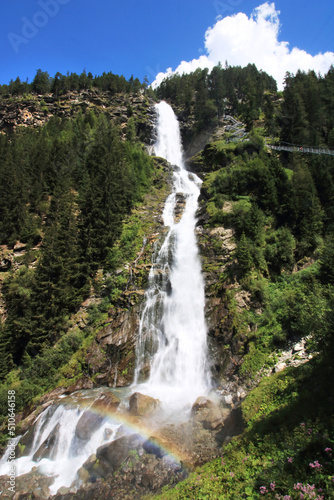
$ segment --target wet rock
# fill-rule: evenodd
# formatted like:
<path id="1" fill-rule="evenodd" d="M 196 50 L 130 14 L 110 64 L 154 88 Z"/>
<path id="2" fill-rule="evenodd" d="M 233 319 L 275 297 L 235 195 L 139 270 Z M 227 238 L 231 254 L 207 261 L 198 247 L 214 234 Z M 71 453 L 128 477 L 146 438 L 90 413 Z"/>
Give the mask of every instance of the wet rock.
<path id="1" fill-rule="evenodd" d="M 245 429 L 245 425 L 242 414 L 241 406 L 239 405 L 232 410 L 227 416 L 224 420 L 224 425 L 215 436 L 216 442 L 220 447 L 227 439 L 231 439 L 231 437 L 238 435 Z"/>
<path id="2" fill-rule="evenodd" d="M 143 442 L 143 438 L 138 434 L 133 434 L 129 436 L 124 436 L 112 442 L 102 446 L 98 448 L 96 454 L 97 460 L 101 460 L 106 464 L 113 470 L 115 470 L 120 467 L 125 460 L 129 455 L 131 451 L 138 450 L 142 447 Z"/>
<path id="3" fill-rule="evenodd" d="M 175 223 L 179 222 L 183 214 L 185 208 L 186 202 L 186 196 L 182 193 L 176 193 L 176 202 L 174 210 L 174 219 Z"/>
<path id="4" fill-rule="evenodd" d="M 136 392 L 131 396 L 129 401 L 130 407 L 130 414 L 137 416 L 145 416 L 149 415 L 153 413 L 158 409 L 160 405 L 160 401 L 149 396 L 144 395 L 140 393 Z"/>
<path id="5" fill-rule="evenodd" d="M 120 400 L 115 394 L 110 391 L 103 393 L 97 398 L 92 406 L 92 408 L 95 412 L 95 410 L 100 411 L 115 412 L 118 408 L 120 404 Z"/>
<path id="6" fill-rule="evenodd" d="M 75 431 L 75 435 L 80 439 L 86 441 L 90 439 L 92 435 L 101 425 L 104 419 L 106 414 L 112 413 L 116 411 L 121 401 L 111 392 L 107 392 L 100 395 L 91 406 L 91 407 L 84 412 L 80 418 L 77 424 Z"/>
<path id="7" fill-rule="evenodd" d="M 88 441 L 96 430 L 100 427 L 104 419 L 104 416 L 98 415 L 94 413 L 90 410 L 86 410 L 82 415 L 79 420 L 76 426 L 75 431 L 75 436 L 84 441 Z"/>
<path id="8" fill-rule="evenodd" d="M 60 424 L 57 424 L 46 439 L 40 446 L 33 456 L 33 461 L 34 461 L 38 462 L 44 458 L 52 458 L 55 454 L 55 444 L 56 446 L 58 431 L 59 433 Z"/>

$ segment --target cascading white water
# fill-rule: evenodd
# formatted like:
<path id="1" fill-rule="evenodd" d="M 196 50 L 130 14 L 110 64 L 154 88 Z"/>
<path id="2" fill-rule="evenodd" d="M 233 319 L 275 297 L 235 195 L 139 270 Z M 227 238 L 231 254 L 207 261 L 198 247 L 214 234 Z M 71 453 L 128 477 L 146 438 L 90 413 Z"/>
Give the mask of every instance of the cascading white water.
<path id="1" fill-rule="evenodd" d="M 204 287 L 195 234 L 196 217 L 201 181 L 197 176 L 186 171 L 183 163 L 181 142 L 178 122 L 170 106 L 163 102 L 156 106 L 158 120 L 155 153 L 174 165 L 173 191 L 166 201 L 163 218 L 166 229 L 164 241 L 154 254 L 145 304 L 141 319 L 137 351 L 137 364 L 134 385 L 138 391 L 160 399 L 166 412 L 162 419 L 168 419 L 172 412 L 186 414 L 190 404 L 199 396 L 207 393 L 210 385 L 207 365 L 206 326 L 204 316 Z M 37 466 L 39 471 L 56 479 L 49 490 L 54 494 L 62 486 L 71 486 L 78 481 L 77 472 L 90 455 L 96 452 L 98 447 L 115 439 L 120 424 L 102 416 L 96 419 L 85 439 L 81 438 L 78 432 L 81 417 L 90 410 L 81 401 L 86 398 L 93 403 L 100 394 L 98 390 L 91 390 L 85 395 L 75 394 L 47 408 L 38 418 L 34 425 L 34 437 L 29 454 L 16 460 L 17 476 L 27 473 Z M 176 222 L 173 216 L 179 199 L 185 200 L 185 207 L 181 218 Z M 10 468 L 5 454 L 0 461 L 0 475 L 8 474 Z M 141 375 L 150 364 L 150 374 L 146 383 L 140 383 Z M 128 396 L 126 390 L 122 399 Z"/>
<path id="2" fill-rule="evenodd" d="M 139 381 L 141 372 L 150 362 L 150 374 L 147 382 L 139 386 L 137 390 L 161 400 L 165 407 L 178 411 L 187 404 L 192 403 L 199 396 L 207 393 L 209 386 L 207 363 L 206 325 L 204 315 L 204 283 L 202 277 L 195 232 L 196 218 L 201 181 L 197 176 L 186 171 L 183 160 L 182 148 L 178 121 L 171 107 L 165 101 L 156 105 L 157 117 L 157 140 L 154 148 L 156 155 L 164 158 L 174 166 L 174 174 L 173 191 L 166 201 L 163 217 L 165 226 L 169 227 L 164 243 L 155 256 L 150 274 L 145 307 L 142 315 L 137 350 L 137 364 L 135 384 Z M 174 211 L 179 197 L 186 202 L 183 214 L 179 221 L 174 221 Z"/>
<path id="3" fill-rule="evenodd" d="M 55 476 L 55 481 L 50 487 L 51 494 L 55 494 L 61 486 L 70 487 L 77 478 L 77 472 L 90 455 L 96 452 L 98 447 L 115 439 L 116 432 L 120 425 L 112 423 L 110 419 L 102 418 L 87 440 L 80 439 L 76 434 L 76 428 L 81 417 L 87 409 L 71 404 L 64 404 L 50 407 L 40 414 L 34 426 L 34 437 L 29 454 L 16 460 L 16 476 L 30 472 L 33 468 L 38 466 L 40 472 L 47 476 Z M 5 454 L 0 461 L 0 475 L 8 475 L 10 465 Z"/>

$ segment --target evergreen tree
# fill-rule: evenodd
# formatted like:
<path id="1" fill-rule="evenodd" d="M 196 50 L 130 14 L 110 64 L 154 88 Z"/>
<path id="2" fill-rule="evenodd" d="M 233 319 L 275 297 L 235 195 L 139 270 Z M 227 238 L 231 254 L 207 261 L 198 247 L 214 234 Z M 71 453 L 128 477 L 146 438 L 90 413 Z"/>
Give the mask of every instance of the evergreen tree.
<path id="1" fill-rule="evenodd" d="M 236 253 L 236 257 L 240 266 L 242 270 L 246 273 L 250 271 L 253 263 L 252 260 L 250 245 L 249 241 L 246 237 L 244 232 L 243 232 L 237 245 Z"/>

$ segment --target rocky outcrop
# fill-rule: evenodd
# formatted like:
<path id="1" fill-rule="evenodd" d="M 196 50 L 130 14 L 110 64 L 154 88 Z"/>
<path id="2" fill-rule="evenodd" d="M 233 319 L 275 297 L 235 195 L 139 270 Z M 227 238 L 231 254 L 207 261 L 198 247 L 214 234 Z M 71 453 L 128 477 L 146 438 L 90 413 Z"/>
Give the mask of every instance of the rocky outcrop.
<path id="1" fill-rule="evenodd" d="M 151 397 L 144 395 L 140 393 L 136 392 L 130 397 L 129 402 L 129 410 L 131 415 L 138 416 L 146 416 L 150 415 L 156 411 L 160 406 L 160 401 Z"/>
<path id="2" fill-rule="evenodd" d="M 153 101 L 142 94 L 127 95 L 119 94 L 113 95 L 107 92 L 92 90 L 77 92 L 73 91 L 61 96 L 51 94 L 43 96 L 31 95 L 27 97 L 2 99 L 0 103 L 0 130 L 13 130 L 19 126 L 36 128 L 42 126 L 53 116 L 68 118 L 75 116 L 78 112 L 93 109 L 99 112 L 107 114 L 109 119 L 126 131 L 126 125 L 131 115 L 135 120 L 137 136 L 143 141 L 150 145 L 154 119 Z"/>
<path id="3" fill-rule="evenodd" d="M 54 477 L 47 477 L 43 475 L 36 469 L 29 474 L 25 474 L 15 478 L 15 487 L 14 492 L 8 489 L 9 485 L 7 476 L 0 476 L 0 484 L 1 500 L 13 499 L 18 500 L 34 499 L 39 500 L 46 500 L 51 498 L 49 487 L 54 481 Z"/>
<path id="4" fill-rule="evenodd" d="M 94 341 L 87 353 L 85 360 L 88 366 L 90 375 L 94 378 L 96 385 L 121 386 L 128 385 L 133 380 L 133 376 L 135 365 L 135 353 L 136 335 L 140 323 L 139 304 L 127 309 L 113 307 L 109 312 L 110 322 L 98 332 Z"/>

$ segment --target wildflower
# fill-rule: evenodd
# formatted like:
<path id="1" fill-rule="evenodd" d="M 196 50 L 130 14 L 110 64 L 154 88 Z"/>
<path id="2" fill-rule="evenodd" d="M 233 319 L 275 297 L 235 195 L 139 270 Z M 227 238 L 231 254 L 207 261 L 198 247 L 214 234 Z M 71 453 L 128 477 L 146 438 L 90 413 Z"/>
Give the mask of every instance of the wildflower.
<path id="1" fill-rule="evenodd" d="M 267 488 L 265 486 L 261 486 L 260 489 L 260 493 L 263 495 L 268 492 Z"/>
<path id="2" fill-rule="evenodd" d="M 288 457 L 287 461 L 290 463 L 292 463 L 293 460 L 292 457 Z"/>
<path id="3" fill-rule="evenodd" d="M 300 424 L 301 427 L 305 427 L 305 423 L 304 422 Z"/>
<path id="4" fill-rule="evenodd" d="M 270 483 L 270 487 L 273 492 L 275 489 L 275 485 L 276 487 L 275 481 L 274 481 Z"/>
<path id="5" fill-rule="evenodd" d="M 236 475 L 232 472 L 230 472 L 230 477 L 234 477 Z"/>
<path id="6" fill-rule="evenodd" d="M 312 429 L 309 428 L 307 431 L 309 435 L 312 434 Z"/>
<path id="7" fill-rule="evenodd" d="M 317 459 L 316 461 L 313 462 L 315 463 L 309 463 L 309 466 L 312 468 L 318 468 L 316 469 L 322 468 L 322 466 L 318 461 Z"/>
<path id="8" fill-rule="evenodd" d="M 328 456 L 332 456 L 332 449 L 328 447 L 325 449 L 325 453 L 326 452 L 330 455 Z"/>

